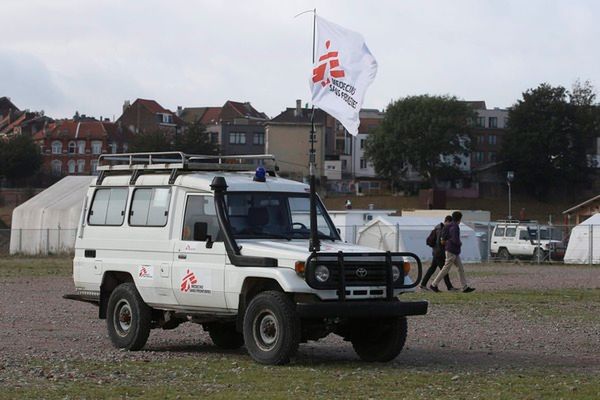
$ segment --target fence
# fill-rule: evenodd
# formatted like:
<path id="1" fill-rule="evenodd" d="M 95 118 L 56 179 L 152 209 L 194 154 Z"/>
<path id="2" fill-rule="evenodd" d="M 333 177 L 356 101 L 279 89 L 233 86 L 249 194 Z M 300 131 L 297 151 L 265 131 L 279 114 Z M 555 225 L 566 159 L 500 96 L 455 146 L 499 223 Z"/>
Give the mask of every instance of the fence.
<path id="1" fill-rule="evenodd" d="M 9 229 L 0 230 L 0 254 L 16 254 L 41 255 L 65 253 L 73 251 L 77 229 L 67 229 L 57 228 L 55 229 Z"/>

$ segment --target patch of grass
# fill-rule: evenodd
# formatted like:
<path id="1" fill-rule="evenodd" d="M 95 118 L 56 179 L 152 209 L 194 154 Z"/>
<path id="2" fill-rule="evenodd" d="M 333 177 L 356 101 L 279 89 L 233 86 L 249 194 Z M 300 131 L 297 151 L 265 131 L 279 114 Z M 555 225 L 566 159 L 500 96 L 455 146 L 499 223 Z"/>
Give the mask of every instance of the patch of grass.
<path id="1" fill-rule="evenodd" d="M 541 317 L 548 318 L 568 319 L 581 317 L 600 321 L 600 315 L 596 312 L 600 305 L 600 289 L 571 289 L 535 290 L 523 290 L 486 292 L 478 291 L 466 294 L 462 293 L 440 292 L 442 293 L 425 292 L 411 293 L 402 295 L 401 300 L 427 299 L 432 306 L 440 305 L 461 306 L 467 306 L 471 309 L 481 309 L 485 308 L 508 309 L 512 312 L 529 319 Z"/>
<path id="2" fill-rule="evenodd" d="M 12 384 L 5 380 L 0 398 L 108 398 L 141 397 L 152 399 L 206 397 L 216 399 L 245 398 L 252 399 L 275 398 L 385 398 L 438 399 L 479 398 L 492 400 L 521 398 L 532 399 L 597 399 L 600 395 L 600 383 L 592 373 L 557 373 L 545 370 L 472 372 L 455 373 L 402 367 L 396 364 L 385 365 L 351 362 L 275 367 L 259 365 L 240 356 L 226 357 L 213 356 L 206 359 L 191 357 L 156 362 L 126 361 L 119 364 L 109 363 L 67 361 L 57 366 L 40 363 L 22 367 L 21 374 Z M 5 370 L 0 376 L 9 373 Z"/>
<path id="3" fill-rule="evenodd" d="M 28 277 L 55 276 L 70 276 L 72 273 L 72 257 L 68 256 L 25 257 L 17 256 L 15 257 L 6 257 L 0 258 L 0 279 L 5 278 Z"/>

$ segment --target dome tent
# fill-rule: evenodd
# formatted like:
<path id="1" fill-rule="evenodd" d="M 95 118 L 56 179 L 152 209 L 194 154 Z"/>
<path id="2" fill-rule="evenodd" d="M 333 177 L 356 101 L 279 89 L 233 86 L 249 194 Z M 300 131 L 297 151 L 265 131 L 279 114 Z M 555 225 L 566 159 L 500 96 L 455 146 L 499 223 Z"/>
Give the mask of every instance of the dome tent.
<path id="1" fill-rule="evenodd" d="M 380 249 L 386 251 L 413 252 L 423 261 L 432 260 L 432 249 L 426 245 L 426 238 L 434 227 L 442 221 L 438 218 L 426 217 L 403 217 L 379 216 L 360 230 L 358 236 L 357 244 Z M 461 222 L 460 228 L 462 245 L 461 254 L 462 262 L 473 263 L 481 262 L 481 256 L 477 237 L 474 230 Z"/>
<path id="2" fill-rule="evenodd" d="M 569 264 L 581 264 L 590 263 L 590 258 L 593 264 L 600 264 L 600 213 L 597 213 L 592 216 L 573 228 L 570 235 L 569 240 L 564 259 L 564 263 Z"/>
<path id="3" fill-rule="evenodd" d="M 97 178 L 90 176 L 67 176 L 61 180 L 19 206 L 15 208 L 12 215 L 10 249 L 10 254 L 19 254 L 42 255 L 52 253 L 68 252 L 73 249 L 78 225 L 85 197 L 91 181 Z"/>

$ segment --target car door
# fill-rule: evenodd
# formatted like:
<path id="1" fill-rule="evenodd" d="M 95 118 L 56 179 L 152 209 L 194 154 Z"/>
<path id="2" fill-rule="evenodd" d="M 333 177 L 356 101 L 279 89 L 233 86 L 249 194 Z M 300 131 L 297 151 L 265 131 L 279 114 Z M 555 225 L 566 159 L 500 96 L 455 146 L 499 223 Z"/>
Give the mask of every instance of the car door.
<path id="1" fill-rule="evenodd" d="M 219 228 L 212 196 L 197 194 L 188 194 L 185 200 L 185 209 L 179 239 L 175 241 L 172 284 L 174 293 L 179 305 L 193 309 L 226 309 L 224 290 L 224 271 L 226 259 L 226 252 L 223 241 L 219 237 Z"/>
<path id="2" fill-rule="evenodd" d="M 517 244 L 516 231 L 517 231 L 516 226 L 507 226 L 505 232 L 505 241 L 506 247 L 508 250 L 510 254 L 514 255 L 519 254 L 518 243 Z"/>

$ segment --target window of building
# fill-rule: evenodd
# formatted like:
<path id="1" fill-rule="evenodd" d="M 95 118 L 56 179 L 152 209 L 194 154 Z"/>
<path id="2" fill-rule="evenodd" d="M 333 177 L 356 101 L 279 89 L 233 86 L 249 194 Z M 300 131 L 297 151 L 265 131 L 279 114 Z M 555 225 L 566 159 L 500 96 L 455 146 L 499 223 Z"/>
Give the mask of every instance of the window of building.
<path id="1" fill-rule="evenodd" d="M 133 226 L 152 226 L 161 227 L 166 225 L 168 217 L 168 211 L 171 194 L 170 188 L 142 188 L 134 191 L 129 218 L 129 224 Z"/>
<path id="2" fill-rule="evenodd" d="M 367 139 L 361 139 L 360 142 L 360 149 L 364 149 L 365 144 L 366 140 Z"/>
<path id="3" fill-rule="evenodd" d="M 485 141 L 485 135 L 477 135 L 477 143 L 478 145 L 482 145 Z"/>
<path id="4" fill-rule="evenodd" d="M 361 158 L 360 161 L 360 169 L 366 169 L 367 167 L 367 160 L 363 158 Z"/>
<path id="5" fill-rule="evenodd" d="M 92 154 L 93 154 L 97 155 L 102 153 L 102 142 L 100 141 L 92 141 L 91 145 L 92 149 Z"/>
<path id="6" fill-rule="evenodd" d="M 75 172 L 76 164 L 74 160 L 70 160 L 69 162 L 68 160 L 68 173 L 70 174 L 74 174 Z"/>
<path id="7" fill-rule="evenodd" d="M 187 200 L 182 235 L 182 240 L 194 241 L 199 240 L 197 236 L 198 227 L 196 229 L 196 223 L 206 223 L 207 227 L 206 234 L 211 236 L 212 241 L 222 241 L 219 234 L 220 230 L 214 206 L 214 199 L 210 196 L 189 195 Z"/>
<path id="8" fill-rule="evenodd" d="M 109 144 L 110 152 L 110 153 L 115 154 L 117 153 L 117 144 L 116 142 L 112 142 Z"/>
<path id="9" fill-rule="evenodd" d="M 488 155 L 488 161 L 491 162 L 495 162 L 497 158 L 496 153 L 497 152 L 489 152 Z"/>
<path id="10" fill-rule="evenodd" d="M 497 136 L 495 135 L 488 135 L 488 144 L 491 145 L 496 145 L 497 143 Z"/>
<path id="11" fill-rule="evenodd" d="M 85 160 L 77 160 L 77 172 L 80 173 L 84 173 L 85 169 Z"/>
<path id="12" fill-rule="evenodd" d="M 62 143 L 59 141 L 53 141 L 52 144 L 52 154 L 62 154 Z"/>
<path id="13" fill-rule="evenodd" d="M 484 162 L 484 152 L 479 151 L 474 153 L 474 157 L 475 161 L 480 163 L 483 162 Z"/>
<path id="14" fill-rule="evenodd" d="M 476 126 L 479 127 L 485 127 L 485 117 L 477 117 L 476 122 Z"/>
<path id="15" fill-rule="evenodd" d="M 118 226 L 123 224 L 128 194 L 128 188 L 102 188 L 96 190 L 90 209 L 88 220 L 89 225 L 107 225 Z"/>
<path id="16" fill-rule="evenodd" d="M 256 145 L 264 145 L 265 134 L 263 133 L 254 133 L 253 136 L 253 144 Z"/>
<path id="17" fill-rule="evenodd" d="M 70 141 L 68 144 L 68 153 L 71 154 L 75 154 L 77 150 L 77 146 L 75 141 Z"/>
<path id="18" fill-rule="evenodd" d="M 246 142 L 246 134 L 241 132 L 230 132 L 229 135 L 229 143 L 232 144 L 245 144 Z"/>
<path id="19" fill-rule="evenodd" d="M 62 162 L 58 160 L 53 160 L 51 163 L 52 176 L 61 176 L 62 174 Z"/>
<path id="20" fill-rule="evenodd" d="M 489 128 L 497 128 L 497 117 L 489 117 Z"/>
<path id="21" fill-rule="evenodd" d="M 44 154 L 45 148 L 44 150 L 44 145 L 40 145 L 39 148 L 40 150 L 40 154 Z"/>
<path id="22" fill-rule="evenodd" d="M 347 168 L 347 160 L 343 159 L 345 160 L 341 160 L 341 166 L 342 170 L 346 170 Z"/>
<path id="23" fill-rule="evenodd" d="M 91 174 L 93 175 L 97 175 L 97 168 L 98 162 L 97 160 L 93 160 L 91 161 L 90 162 L 90 166 Z"/>
<path id="24" fill-rule="evenodd" d="M 122 145 L 122 149 L 123 153 L 126 153 L 128 150 L 128 145 L 127 143 L 123 143 Z"/>
<path id="25" fill-rule="evenodd" d="M 78 154 L 85 154 L 85 152 L 86 142 L 83 140 L 79 140 L 77 143 L 78 150 Z"/>

